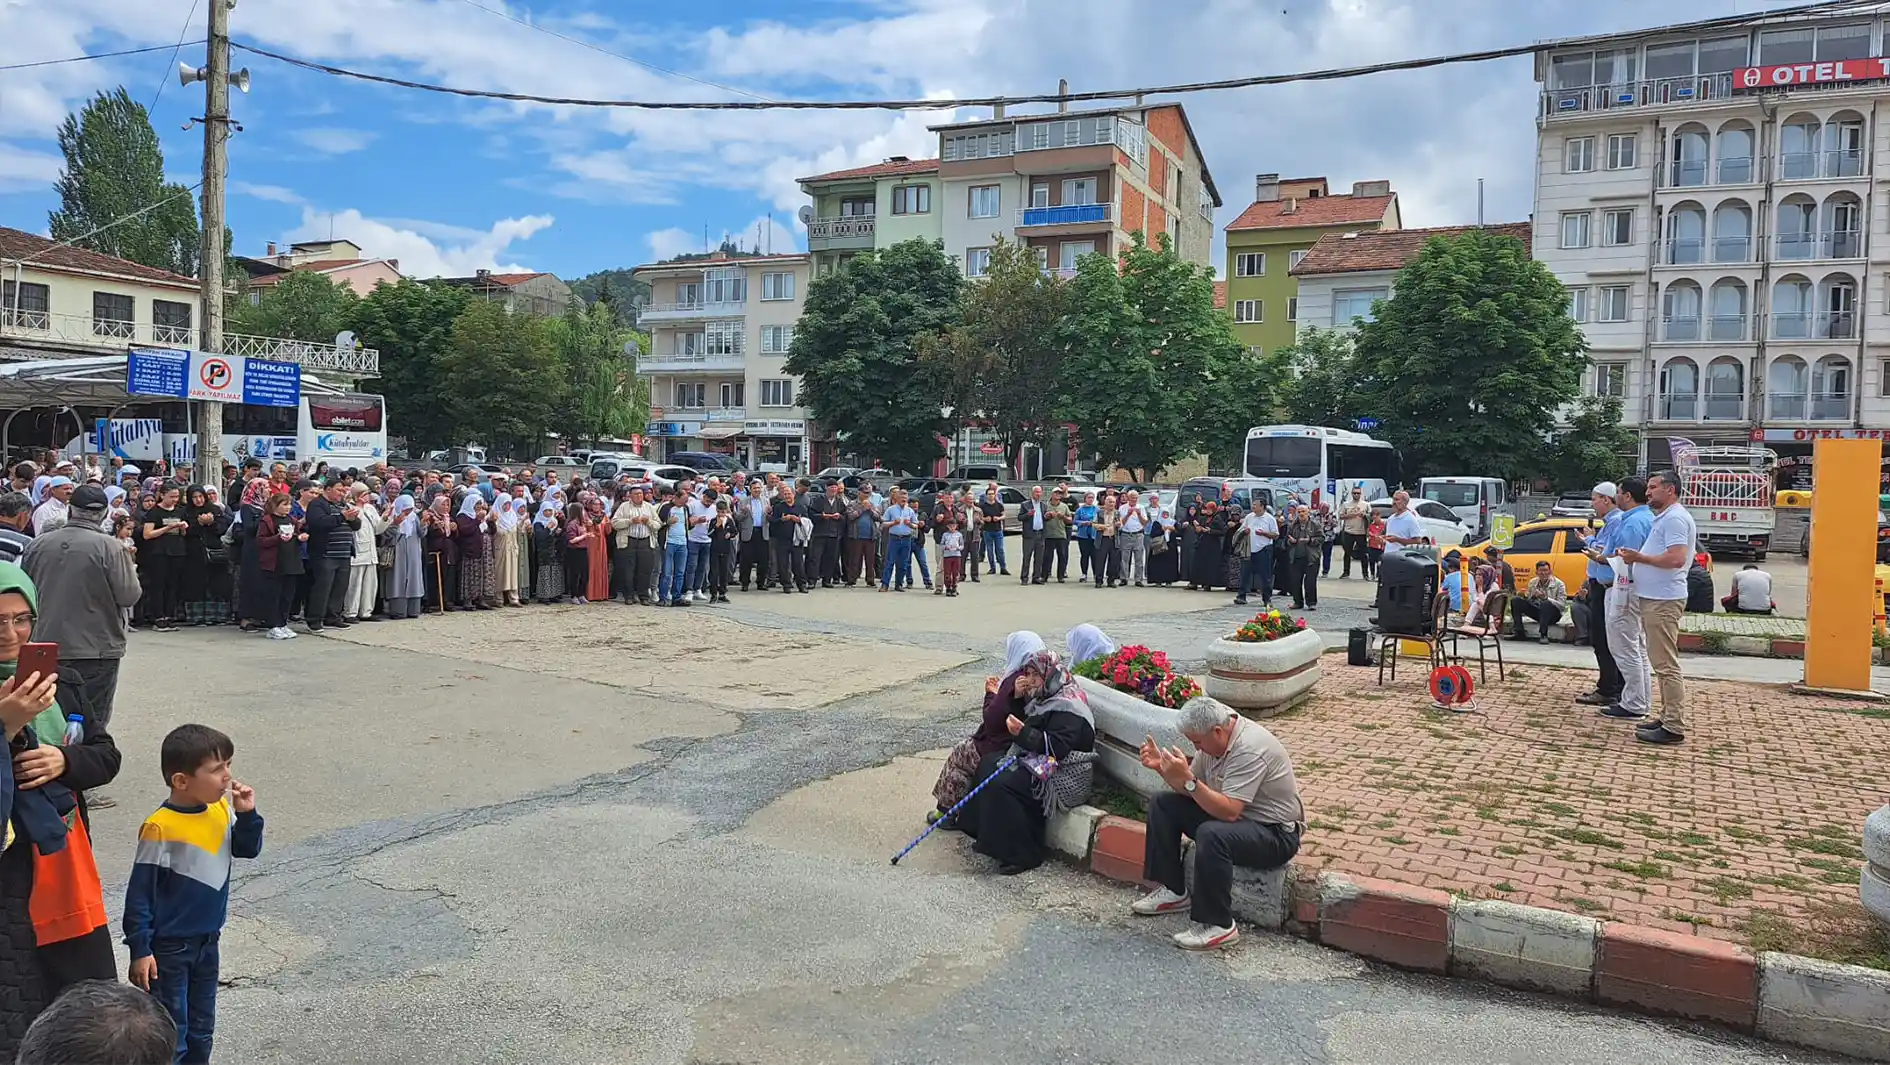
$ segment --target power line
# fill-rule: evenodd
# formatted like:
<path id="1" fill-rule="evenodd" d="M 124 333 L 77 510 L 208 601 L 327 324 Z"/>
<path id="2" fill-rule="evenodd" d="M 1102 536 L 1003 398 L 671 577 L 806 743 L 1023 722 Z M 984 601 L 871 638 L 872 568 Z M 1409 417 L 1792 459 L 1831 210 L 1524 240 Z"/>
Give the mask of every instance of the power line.
<path id="1" fill-rule="evenodd" d="M 7 71 L 50 66 L 148 53 L 181 47 L 181 42 L 178 46 L 168 45 L 156 45 L 104 53 L 71 56 L 55 59 L 21 63 L 0 66 L 0 71 Z"/>
<path id="2" fill-rule="evenodd" d="M 534 22 L 520 18 L 504 10 L 490 7 L 475 0 L 460 0 L 470 6 L 525 27 L 657 73 L 677 78 L 765 102 L 769 98 L 738 88 L 710 81 L 681 72 L 667 69 L 608 49 L 588 41 L 567 35 Z"/>
<path id="3" fill-rule="evenodd" d="M 936 110 L 1016 104 L 1086 102 L 1158 95 L 1173 95 L 1297 83 L 1339 80 L 1377 74 L 1532 55 L 1545 50 L 1605 42 L 1625 36 L 1699 32 L 1801 15 L 1880 6 L 1873 0 L 1828 0 L 1781 9 L 1765 15 L 1733 15 L 1632 31 L 1561 39 L 1476 51 L 1350 67 L 1285 74 L 1252 76 L 1211 81 L 1084 92 L 912 100 L 686 101 L 614 100 L 547 96 L 452 87 L 368 73 L 300 59 L 234 40 L 231 47 L 304 69 L 367 82 L 464 97 L 564 106 L 652 110 L 724 111 L 803 110 Z"/>
<path id="4" fill-rule="evenodd" d="M 171 68 L 177 61 L 177 57 L 183 46 L 185 38 L 194 20 L 194 16 L 201 0 L 192 0 L 192 5 L 170 56 L 147 111 L 154 111 L 155 107 L 174 72 Z"/>
<path id="5" fill-rule="evenodd" d="M 163 196 L 141 208 L 103 223 L 84 233 L 53 244 L 37 253 L 19 259 L 0 262 L 0 268 L 31 264 L 50 252 L 73 246 L 106 230 L 139 217 L 178 199 L 190 197 L 202 186 L 200 181 L 167 196 Z"/>

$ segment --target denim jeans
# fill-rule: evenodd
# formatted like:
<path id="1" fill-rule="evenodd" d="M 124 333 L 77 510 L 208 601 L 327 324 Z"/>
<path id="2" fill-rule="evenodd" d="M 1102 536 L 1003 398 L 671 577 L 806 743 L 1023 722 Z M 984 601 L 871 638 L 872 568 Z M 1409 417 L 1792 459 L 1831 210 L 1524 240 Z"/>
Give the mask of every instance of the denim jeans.
<path id="1" fill-rule="evenodd" d="M 981 535 L 985 562 L 987 569 L 1007 569 L 1004 533 L 1000 530 L 986 530 Z"/>
<path id="2" fill-rule="evenodd" d="M 1238 595 L 1243 601 L 1256 587 L 1261 593 L 1264 603 L 1270 606 L 1273 588 L 1273 549 L 1270 545 L 1260 550 L 1252 552 L 1248 557 L 1243 570 L 1242 580 Z"/>
<path id="3" fill-rule="evenodd" d="M 911 549 L 911 555 L 917 566 L 924 583 L 928 588 L 932 586 L 933 580 L 924 544 L 920 538 L 914 537 Z M 907 583 L 910 583 L 909 577 Z"/>
<path id="4" fill-rule="evenodd" d="M 899 587 L 911 584 L 911 561 L 913 554 L 913 537 L 889 536 L 887 540 L 888 553 L 881 580 L 882 588 L 893 586 L 896 573 Z"/>
<path id="5" fill-rule="evenodd" d="M 219 932 L 204 936 L 153 940 L 152 947 L 158 971 L 154 992 L 173 1018 L 178 1033 L 177 1062 L 198 1065 L 211 1061 L 219 969 Z"/>
<path id="6" fill-rule="evenodd" d="M 687 551 L 684 572 L 684 592 L 700 592 L 706 583 L 710 542 L 689 541 L 686 545 Z"/>
<path id="7" fill-rule="evenodd" d="M 659 600 L 675 602 L 682 600 L 685 585 L 684 580 L 689 557 L 688 544 L 666 544 L 664 552 L 664 571 L 662 585 L 659 589 Z"/>

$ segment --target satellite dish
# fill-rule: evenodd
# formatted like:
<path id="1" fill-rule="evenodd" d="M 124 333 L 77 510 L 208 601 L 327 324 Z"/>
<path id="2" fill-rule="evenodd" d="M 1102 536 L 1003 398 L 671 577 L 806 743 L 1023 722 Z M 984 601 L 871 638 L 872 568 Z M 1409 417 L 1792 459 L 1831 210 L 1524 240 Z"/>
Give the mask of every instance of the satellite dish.
<path id="1" fill-rule="evenodd" d="M 251 75 L 247 68 L 242 68 L 233 74 L 231 78 L 231 85 L 245 94 L 249 94 L 251 82 Z"/>
<path id="2" fill-rule="evenodd" d="M 186 63 L 179 62 L 178 76 L 181 85 L 187 87 L 192 84 L 207 79 L 207 71 L 203 68 L 193 67 Z"/>
<path id="3" fill-rule="evenodd" d="M 811 223 L 814 219 L 814 208 L 810 205 L 803 205 L 797 213 L 798 220 L 804 225 Z"/>
<path id="4" fill-rule="evenodd" d="M 353 332 L 344 330 L 336 335 L 334 339 L 334 345 L 338 350 L 351 351 L 357 347 L 357 338 Z"/>
<path id="5" fill-rule="evenodd" d="M 625 342 L 622 350 L 625 355 L 634 358 L 641 354 L 641 346 L 638 340 L 633 337 Z"/>

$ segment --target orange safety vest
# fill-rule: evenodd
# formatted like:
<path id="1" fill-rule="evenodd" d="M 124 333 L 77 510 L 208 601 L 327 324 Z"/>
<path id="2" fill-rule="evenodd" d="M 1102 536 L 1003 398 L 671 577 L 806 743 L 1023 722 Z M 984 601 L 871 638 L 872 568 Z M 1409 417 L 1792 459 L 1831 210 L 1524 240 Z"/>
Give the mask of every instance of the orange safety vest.
<path id="1" fill-rule="evenodd" d="M 29 910 L 38 944 L 43 946 L 81 937 L 109 922 L 102 895 L 102 885 L 86 827 L 75 806 L 69 818 L 66 846 L 57 853 L 47 855 L 34 851 L 34 880 L 29 902 Z"/>

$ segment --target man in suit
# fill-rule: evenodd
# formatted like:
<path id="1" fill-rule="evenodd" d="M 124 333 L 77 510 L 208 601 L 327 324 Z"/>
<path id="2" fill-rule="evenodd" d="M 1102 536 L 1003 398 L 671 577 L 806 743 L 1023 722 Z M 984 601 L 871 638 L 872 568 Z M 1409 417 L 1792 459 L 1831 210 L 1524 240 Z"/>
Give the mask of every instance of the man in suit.
<path id="1" fill-rule="evenodd" d="M 833 588 L 840 580 L 840 551 L 846 524 L 846 503 L 842 496 L 842 484 L 837 479 L 827 485 L 824 494 L 809 498 L 808 513 L 814 522 L 811 542 L 812 556 L 809 565 L 809 584 L 817 582 L 824 588 Z"/>
<path id="2" fill-rule="evenodd" d="M 1042 485 L 1032 487 L 1030 498 L 1021 506 L 1020 515 L 1022 546 L 1020 568 L 1020 583 L 1029 585 L 1036 574 L 1042 570 L 1044 561 L 1041 557 L 1049 515 Z"/>
<path id="3" fill-rule="evenodd" d="M 790 594 L 797 589 L 803 593 L 809 592 L 805 569 L 806 548 L 797 543 L 795 534 L 800 523 L 806 519 L 806 505 L 796 499 L 793 487 L 783 483 L 770 507 L 768 521 L 768 534 L 772 555 L 772 569 L 783 593 Z"/>
<path id="4" fill-rule="evenodd" d="M 747 495 L 737 497 L 734 515 L 738 529 L 739 585 L 744 592 L 748 590 L 752 573 L 756 590 L 765 588 L 768 580 L 770 547 L 769 538 L 769 502 L 766 497 L 767 487 L 761 480 L 749 482 Z"/>

